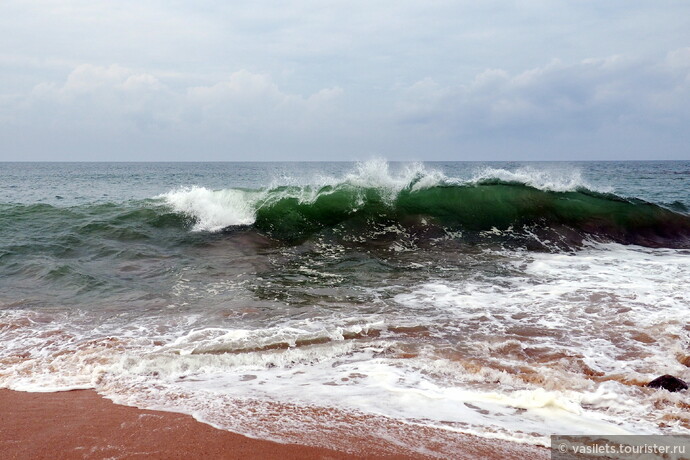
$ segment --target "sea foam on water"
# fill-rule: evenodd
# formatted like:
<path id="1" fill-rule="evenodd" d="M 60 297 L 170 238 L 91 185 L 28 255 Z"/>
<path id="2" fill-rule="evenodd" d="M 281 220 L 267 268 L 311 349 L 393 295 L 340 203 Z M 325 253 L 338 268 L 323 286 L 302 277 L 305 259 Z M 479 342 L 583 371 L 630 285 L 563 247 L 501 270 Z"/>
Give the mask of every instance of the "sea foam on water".
<path id="1" fill-rule="evenodd" d="M 688 215 L 670 210 L 641 193 L 641 199 L 610 195 L 592 165 L 562 170 L 530 166 L 486 165 L 464 169 L 458 165 L 389 164 L 379 161 L 344 167 L 322 166 L 306 180 L 294 170 L 287 174 L 272 173 L 253 184 L 235 184 L 257 166 L 228 168 L 222 181 L 214 169 L 190 178 L 169 190 L 173 177 L 150 175 L 162 181 L 155 199 L 129 199 L 83 204 L 3 204 L 0 277 L 0 387 L 41 392 L 89 387 L 120 403 L 188 413 L 215 426 L 254 436 L 290 441 L 296 430 L 318 432 L 331 408 L 356 417 L 432 428 L 444 433 L 461 432 L 534 444 L 548 444 L 549 434 L 689 433 L 685 392 L 672 393 L 643 387 L 653 378 L 667 372 L 688 381 L 687 359 L 690 268 L 685 241 Z M 619 166 L 631 177 L 649 175 L 649 165 Z M 682 188 L 666 189 L 663 200 L 683 202 Z M 385 434 L 404 445 L 415 442 L 400 431 Z M 610 188 L 630 190 L 631 183 L 616 182 Z M 316 435 L 301 441 L 316 444 L 325 442 Z"/>

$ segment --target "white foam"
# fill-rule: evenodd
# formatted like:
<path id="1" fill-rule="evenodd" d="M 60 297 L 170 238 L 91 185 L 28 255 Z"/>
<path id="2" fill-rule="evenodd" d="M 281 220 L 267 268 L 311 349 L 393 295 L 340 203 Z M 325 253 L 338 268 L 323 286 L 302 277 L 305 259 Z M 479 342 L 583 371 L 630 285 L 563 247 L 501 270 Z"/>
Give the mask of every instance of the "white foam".
<path id="1" fill-rule="evenodd" d="M 384 160 L 371 160 L 366 162 L 358 163 L 354 172 L 345 175 L 343 182 L 361 188 L 375 188 L 387 191 L 388 198 L 392 201 L 402 189 L 408 188 L 415 190 L 432 187 L 443 183 L 447 178 L 440 172 L 426 167 L 421 163 L 406 164 L 398 173 L 391 173 L 389 164 Z"/>
<path id="2" fill-rule="evenodd" d="M 498 368 L 519 369 L 527 365 L 538 372 L 540 385 L 544 390 L 569 400 L 569 407 L 595 409 L 598 414 L 606 414 L 614 424 L 635 426 L 634 432 L 656 433 L 660 429 L 655 421 L 664 410 L 673 415 L 678 409 L 674 402 L 675 395 L 665 392 L 655 393 L 651 398 L 637 386 L 622 384 L 623 380 L 645 382 L 667 372 L 687 380 L 690 373 L 676 358 L 688 352 L 683 348 L 690 340 L 684 319 L 690 314 L 690 295 L 682 288 L 690 282 L 690 265 L 684 252 L 608 244 L 593 246 L 576 254 L 523 253 L 517 254 L 506 252 L 506 264 L 512 264 L 526 276 L 472 280 L 459 286 L 440 281 L 428 282 L 412 293 L 400 294 L 395 299 L 401 304 L 418 311 L 433 312 L 457 330 L 456 336 L 472 346 L 464 350 L 470 370 L 474 359 L 501 364 Z M 521 372 L 512 373 L 486 367 L 473 371 L 477 382 L 495 380 L 507 388 L 529 388 L 534 386 L 529 378 L 523 380 Z M 530 363 L 529 354 L 537 352 L 556 357 Z M 588 430 L 589 416 L 572 425 L 572 430 Z M 598 373 L 602 378 L 619 376 L 618 380 L 599 382 L 588 377 L 589 372 Z M 679 423 L 674 429 L 688 431 Z M 664 409 L 660 409 L 658 398 L 662 398 Z M 585 373 L 581 365 L 589 368 Z"/>
<path id="3" fill-rule="evenodd" d="M 606 193 L 614 191 L 609 187 L 596 187 L 589 183 L 583 178 L 580 170 L 572 168 L 565 169 L 545 168 L 540 169 L 532 167 L 521 167 L 513 171 L 497 168 L 486 167 L 478 170 L 470 180 L 469 183 L 477 183 L 493 179 L 497 179 L 506 182 L 512 182 L 524 184 L 541 190 L 561 192 L 574 191 L 585 189 Z"/>
<path id="4" fill-rule="evenodd" d="M 238 409 L 238 401 L 248 400 L 321 407 L 337 407 L 433 427 L 531 443 L 548 443 L 549 434 L 688 433 L 682 421 L 687 415 L 682 402 L 685 395 L 652 390 L 625 383 L 626 379 L 644 382 L 667 372 L 688 380 L 690 373 L 676 358 L 687 351 L 690 334 L 685 328 L 690 309 L 690 260 L 687 252 L 610 244 L 590 246 L 574 254 L 509 251 L 481 253 L 478 257 L 498 263 L 505 271 L 474 271 L 466 278 L 445 279 L 443 273 L 415 286 L 382 286 L 376 293 L 376 307 L 363 314 L 356 306 L 328 309 L 313 305 L 299 314 L 283 315 L 279 305 L 261 325 L 171 308 L 162 315 L 96 315 L 88 310 L 64 315 L 7 309 L 0 311 L 3 348 L 0 352 L 0 386 L 35 391 L 91 387 L 119 402 L 186 412 L 215 425 L 254 436 L 287 437 L 286 428 L 308 422 L 301 413 L 257 427 L 257 414 Z M 429 334 L 412 337 L 396 331 L 396 327 L 420 327 Z M 532 359 L 538 350 L 544 359 Z"/>
<path id="5" fill-rule="evenodd" d="M 525 322 L 510 317 L 527 313 L 526 322 L 546 328 L 589 329 L 599 320 L 582 312 L 593 299 L 584 294 L 610 289 L 628 298 L 632 320 L 642 328 L 661 323 L 671 335 L 683 332 L 668 326 L 687 310 L 688 298 L 663 274 L 671 272 L 674 280 L 689 280 L 686 256 L 676 251 L 660 251 L 609 245 L 585 250 L 579 255 L 506 253 L 506 263 L 520 264 L 525 277 L 478 279 L 459 285 L 437 280 L 395 297 L 396 308 L 391 316 L 383 313 L 351 317 L 335 315 L 309 319 L 283 321 L 265 328 L 216 326 L 196 327 L 197 319 L 166 317 L 170 328 L 161 339 L 164 345 L 152 346 L 153 331 L 160 328 L 159 319 L 138 324 L 140 336 L 132 336 L 126 323 L 100 326 L 121 339 L 114 345 L 72 318 L 37 319 L 33 313 L 22 311 L 3 312 L 3 323 L 30 324 L 27 329 L 15 328 L 4 338 L 2 386 L 37 391 L 92 387 L 117 401 L 145 407 L 184 411 L 217 426 L 256 436 L 281 436 L 281 426 L 256 427 L 255 412 L 248 416 L 236 409 L 236 401 L 249 399 L 312 406 L 328 406 L 374 414 L 440 428 L 529 443 L 548 444 L 548 435 L 554 432 L 612 434 L 661 432 L 650 415 L 652 404 L 667 404 L 675 396 L 661 395 L 649 401 L 639 389 L 611 381 L 597 385 L 562 366 L 540 370 L 553 384 L 535 385 L 487 364 L 477 371 L 466 367 L 463 359 L 501 359 L 506 366 L 526 365 L 524 359 L 494 353 L 494 348 L 506 346 L 498 330 Z M 509 346 L 521 348 L 542 344 L 557 351 L 581 355 L 591 368 L 612 373 L 621 372 L 615 344 L 593 341 L 601 334 L 595 332 L 560 343 L 551 336 L 533 337 L 531 343 L 507 340 Z M 418 357 L 396 358 L 401 343 L 392 326 L 439 325 L 467 347 L 458 361 L 439 356 L 434 348 L 420 348 Z M 650 346 L 658 365 L 670 368 L 664 347 Z M 632 362 L 625 372 L 638 375 L 651 357 Z M 648 303 L 660 300 L 655 291 L 671 300 L 656 313 Z M 31 359 L 13 362 L 11 357 L 28 349 L 33 350 Z M 37 334 L 55 331 L 56 340 L 46 345 Z M 347 336 L 367 337 L 369 331 L 379 331 L 368 339 L 347 340 Z M 621 256 L 631 263 L 620 267 L 614 262 Z M 309 423 L 297 414 L 293 423 Z"/>
<path id="6" fill-rule="evenodd" d="M 254 204 L 258 198 L 256 193 L 246 192 L 238 189 L 212 190 L 202 187 L 194 186 L 171 191 L 156 198 L 161 198 L 177 212 L 190 216 L 196 220 L 194 227 L 194 231 L 217 231 L 231 226 L 250 225 L 255 221 L 255 208 Z"/>

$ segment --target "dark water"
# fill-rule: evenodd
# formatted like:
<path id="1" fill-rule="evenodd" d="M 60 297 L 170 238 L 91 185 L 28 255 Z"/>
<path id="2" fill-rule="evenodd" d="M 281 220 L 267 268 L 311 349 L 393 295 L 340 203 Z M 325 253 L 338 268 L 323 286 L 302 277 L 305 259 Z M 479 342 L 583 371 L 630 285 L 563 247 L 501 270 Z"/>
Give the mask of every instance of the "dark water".
<path id="1" fill-rule="evenodd" d="M 189 412 L 222 427 L 260 436 L 250 421 L 232 413 L 232 402 L 248 399 L 336 407 L 442 428 L 541 443 L 556 429 L 602 433 L 687 431 L 689 420 L 676 396 L 652 394 L 639 385 L 659 374 L 672 373 L 687 378 L 690 297 L 684 288 L 690 280 L 690 162 L 512 163 L 451 163 L 403 164 L 374 161 L 363 163 L 262 163 L 44 164 L 5 163 L 0 165 L 0 338 L 3 344 L 0 386 L 41 391 L 89 387 L 122 402 Z M 295 415 L 294 425 L 310 423 Z M 281 428 L 265 429 L 274 436 Z"/>

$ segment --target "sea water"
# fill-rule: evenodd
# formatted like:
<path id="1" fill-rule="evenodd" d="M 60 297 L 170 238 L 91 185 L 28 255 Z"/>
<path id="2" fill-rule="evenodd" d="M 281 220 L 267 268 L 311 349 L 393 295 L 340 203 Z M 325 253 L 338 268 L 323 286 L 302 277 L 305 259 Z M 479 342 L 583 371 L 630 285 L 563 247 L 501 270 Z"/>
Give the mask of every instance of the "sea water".
<path id="1" fill-rule="evenodd" d="M 686 394 L 646 388 L 644 384 L 663 373 L 690 379 L 690 162 L 494 163 L 390 163 L 378 160 L 356 163 L 1 163 L 0 177 L 0 387 L 47 392 L 89 387 L 119 403 L 189 413 L 202 421 L 251 436 L 288 441 L 292 432 L 324 423 L 314 415 L 331 409 L 413 425 L 543 445 L 551 434 L 690 433 Z"/>

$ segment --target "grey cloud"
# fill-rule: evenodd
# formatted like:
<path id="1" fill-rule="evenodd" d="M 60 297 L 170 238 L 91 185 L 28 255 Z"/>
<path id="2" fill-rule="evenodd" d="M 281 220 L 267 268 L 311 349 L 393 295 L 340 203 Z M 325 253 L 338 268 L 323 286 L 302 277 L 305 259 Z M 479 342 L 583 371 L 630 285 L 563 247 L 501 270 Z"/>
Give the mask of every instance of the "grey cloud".
<path id="1" fill-rule="evenodd" d="M 148 146 L 157 139 L 165 139 L 161 145 L 178 142 L 187 147 L 196 144 L 198 148 L 225 144 L 228 151 L 241 144 L 246 151 L 250 137 L 272 138 L 278 143 L 321 131 L 329 122 L 343 92 L 339 87 L 326 88 L 306 96 L 285 92 L 267 75 L 241 70 L 216 83 L 179 88 L 169 85 L 155 75 L 115 65 L 103 66 L 84 64 L 75 68 L 62 83 L 46 82 L 37 85 L 25 96 L 0 100 L 5 107 L 6 139 L 15 139 L 15 149 L 32 152 L 69 145 L 73 150 L 80 139 L 85 143 L 80 154 L 93 148 L 93 143 L 112 154 L 108 146 L 119 145 L 126 138 L 135 149 L 139 141 Z M 30 137 L 16 134 L 30 131 L 42 133 L 40 137 Z"/>
<path id="2" fill-rule="evenodd" d="M 680 126 L 688 120 L 687 72 L 690 6 L 686 0 L 535 1 L 525 2 L 446 0 L 430 2 L 383 0 L 379 2 L 298 0 L 287 3 L 260 0 L 253 2 L 134 0 L 95 2 L 84 0 L 5 0 L 0 7 L 0 159 L 90 159 L 96 152 L 100 159 L 242 159 L 247 152 L 265 159 L 357 159 L 371 154 L 401 159 L 546 158 L 550 150 L 569 149 L 553 158 L 586 153 L 611 158 L 642 156 L 661 138 L 661 150 L 672 157 L 686 156 L 688 136 Z"/>
<path id="3" fill-rule="evenodd" d="M 542 133 L 578 132 L 585 135 L 616 127 L 631 127 L 647 130 L 658 124 L 674 127 L 690 122 L 690 110 L 687 104 L 690 94 L 690 49 L 679 49 L 658 60 L 639 60 L 617 55 L 606 59 L 590 59 L 570 65 L 555 61 L 541 67 L 514 74 L 498 69 L 490 69 L 478 74 L 470 83 L 451 86 L 441 86 L 429 78 L 418 82 L 407 88 L 399 106 L 401 124 L 439 130 L 465 137 L 479 137 L 494 134 L 528 137 L 538 131 Z"/>

